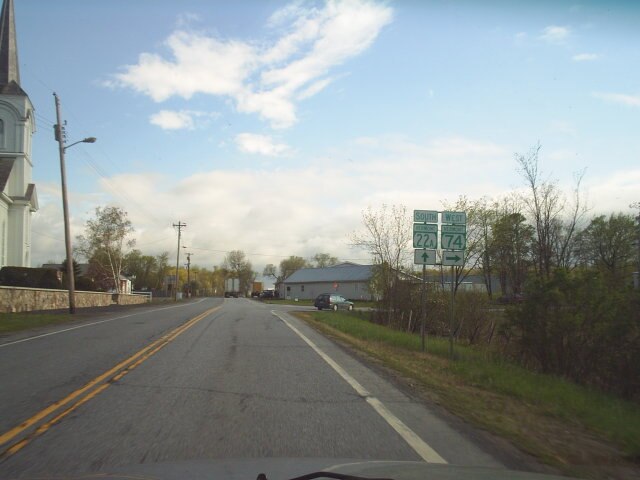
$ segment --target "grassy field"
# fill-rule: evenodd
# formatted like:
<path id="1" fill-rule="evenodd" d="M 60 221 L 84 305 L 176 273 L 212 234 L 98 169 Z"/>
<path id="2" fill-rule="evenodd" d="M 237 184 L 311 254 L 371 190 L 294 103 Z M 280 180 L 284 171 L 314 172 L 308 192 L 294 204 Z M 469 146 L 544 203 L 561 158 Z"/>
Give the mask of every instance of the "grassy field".
<path id="1" fill-rule="evenodd" d="M 21 313 L 0 313 L 0 335 L 44 326 L 60 324 L 72 321 L 74 317 L 67 313 L 63 314 Z"/>
<path id="2" fill-rule="evenodd" d="M 478 426 L 508 439 L 522 450 L 559 469 L 566 474 L 592 478 L 638 478 L 640 458 L 640 406 L 566 381 L 560 378 L 534 373 L 500 359 L 485 350 L 456 344 L 456 362 L 448 359 L 449 346 L 447 339 L 427 338 L 428 353 L 422 353 L 420 337 L 373 324 L 352 314 L 328 312 L 298 312 L 299 316 L 316 328 L 374 358 L 417 385 L 426 398 Z"/>

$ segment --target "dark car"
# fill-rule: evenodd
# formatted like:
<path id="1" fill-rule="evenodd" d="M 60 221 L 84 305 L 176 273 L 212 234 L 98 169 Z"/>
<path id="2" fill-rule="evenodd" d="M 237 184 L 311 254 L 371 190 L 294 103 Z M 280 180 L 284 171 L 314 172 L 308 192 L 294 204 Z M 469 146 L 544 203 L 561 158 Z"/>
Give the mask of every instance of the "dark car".
<path id="1" fill-rule="evenodd" d="M 349 311 L 353 310 L 353 302 L 347 300 L 340 295 L 336 294 L 324 293 L 326 294 L 321 294 L 316 298 L 314 302 L 314 306 L 319 310 L 325 309 L 331 309 L 335 311 L 339 309 L 349 310 Z"/>

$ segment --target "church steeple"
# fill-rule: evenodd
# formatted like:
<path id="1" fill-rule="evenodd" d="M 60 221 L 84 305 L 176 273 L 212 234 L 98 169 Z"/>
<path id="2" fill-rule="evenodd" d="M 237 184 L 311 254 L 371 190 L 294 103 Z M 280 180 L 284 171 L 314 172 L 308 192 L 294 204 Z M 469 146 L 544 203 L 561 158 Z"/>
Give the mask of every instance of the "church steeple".
<path id="1" fill-rule="evenodd" d="M 20 86 L 20 81 L 18 57 L 14 10 L 14 5 L 13 0 L 4 0 L 0 17 L 0 93 L 18 95 L 27 95 Z"/>

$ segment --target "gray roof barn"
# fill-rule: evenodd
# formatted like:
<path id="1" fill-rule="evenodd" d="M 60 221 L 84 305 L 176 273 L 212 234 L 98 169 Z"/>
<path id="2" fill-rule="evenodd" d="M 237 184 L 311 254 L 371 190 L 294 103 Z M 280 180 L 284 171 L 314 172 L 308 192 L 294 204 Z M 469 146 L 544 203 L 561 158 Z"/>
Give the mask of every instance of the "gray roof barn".
<path id="1" fill-rule="evenodd" d="M 283 283 L 304 283 L 327 282 L 366 282 L 372 277 L 372 265 L 362 265 L 346 262 L 334 266 L 321 268 L 304 268 L 298 270 L 285 279 Z"/>

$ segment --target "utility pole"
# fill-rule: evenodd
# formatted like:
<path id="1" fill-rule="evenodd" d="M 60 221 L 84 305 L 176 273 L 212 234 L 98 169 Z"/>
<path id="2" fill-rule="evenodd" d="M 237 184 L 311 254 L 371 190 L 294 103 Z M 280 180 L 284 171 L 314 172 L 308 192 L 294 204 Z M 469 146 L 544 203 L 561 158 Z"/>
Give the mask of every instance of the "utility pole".
<path id="1" fill-rule="evenodd" d="M 636 272 L 633 274 L 634 288 L 639 289 L 640 287 L 640 212 L 636 218 L 636 230 L 637 236 L 636 240 L 637 254 L 637 261 Z M 636 205 L 640 211 L 640 201 Z"/>
<path id="2" fill-rule="evenodd" d="M 193 254 L 189 252 L 186 253 L 187 257 L 187 266 L 188 278 L 187 282 L 188 288 L 187 290 L 188 294 L 188 298 L 192 297 L 191 296 L 191 292 L 190 273 L 190 256 Z"/>
<path id="3" fill-rule="evenodd" d="M 73 262 L 69 220 L 66 178 L 65 156 L 64 135 L 64 130 L 62 126 L 60 102 L 58 96 L 54 92 L 54 96 L 57 119 L 57 124 L 54 126 L 55 138 L 58 142 L 61 174 L 61 183 L 63 206 L 64 227 L 66 256 L 67 262 L 67 273 L 69 313 L 74 314 L 76 309 L 75 304 L 75 281 L 73 267 Z"/>
<path id="4" fill-rule="evenodd" d="M 187 227 L 186 223 L 179 221 L 178 224 L 173 224 L 173 228 L 178 228 L 178 246 L 177 250 L 176 273 L 176 278 L 174 298 L 176 302 L 178 300 L 179 280 L 179 267 L 180 249 L 181 233 L 181 229 Z"/>

